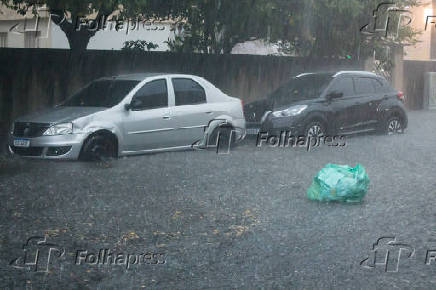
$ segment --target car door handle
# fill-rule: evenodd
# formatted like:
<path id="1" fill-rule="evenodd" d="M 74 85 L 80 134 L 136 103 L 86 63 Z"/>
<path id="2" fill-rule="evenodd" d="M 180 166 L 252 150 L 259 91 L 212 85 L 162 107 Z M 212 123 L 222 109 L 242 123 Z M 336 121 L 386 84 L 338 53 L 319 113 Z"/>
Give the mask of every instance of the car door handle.
<path id="1" fill-rule="evenodd" d="M 211 115 L 210 114 L 214 113 L 212 111 L 208 111 L 204 113 Z"/>
<path id="2" fill-rule="evenodd" d="M 163 116 L 163 119 L 168 120 L 172 119 L 171 118 L 170 116 Z"/>

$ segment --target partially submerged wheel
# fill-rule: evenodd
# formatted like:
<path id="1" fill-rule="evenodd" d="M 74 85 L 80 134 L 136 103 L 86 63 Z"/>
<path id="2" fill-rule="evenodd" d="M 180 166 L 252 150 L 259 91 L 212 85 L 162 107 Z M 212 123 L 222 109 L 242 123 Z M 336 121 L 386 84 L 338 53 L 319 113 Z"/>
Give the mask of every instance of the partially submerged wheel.
<path id="1" fill-rule="evenodd" d="M 116 157 L 116 146 L 114 140 L 110 136 L 104 135 L 93 135 L 86 140 L 81 153 L 80 159 L 87 161 L 107 161 L 111 159 Z"/>
<path id="2" fill-rule="evenodd" d="M 401 118 L 397 116 L 392 116 L 387 120 L 386 124 L 385 133 L 389 135 L 400 134 L 404 133 L 404 127 L 403 122 Z"/>
<path id="3" fill-rule="evenodd" d="M 231 148 L 235 145 L 236 141 L 235 140 L 236 136 L 234 134 L 234 129 L 230 126 L 221 126 L 223 127 L 218 127 L 214 130 L 210 136 L 208 136 L 207 147 L 212 148 L 216 148 L 223 151 L 223 150 L 227 150 Z"/>
<path id="4" fill-rule="evenodd" d="M 305 133 L 307 138 L 311 137 L 312 138 L 318 138 L 322 136 L 325 136 L 325 127 L 321 122 L 317 121 L 311 121 L 306 127 Z"/>

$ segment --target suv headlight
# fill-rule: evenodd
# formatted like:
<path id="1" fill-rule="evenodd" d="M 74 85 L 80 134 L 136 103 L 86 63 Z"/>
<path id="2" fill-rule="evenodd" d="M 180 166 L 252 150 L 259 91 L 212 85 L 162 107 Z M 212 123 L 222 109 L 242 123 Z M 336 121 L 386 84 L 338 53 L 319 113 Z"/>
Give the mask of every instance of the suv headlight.
<path id="1" fill-rule="evenodd" d="M 283 117 L 296 116 L 300 114 L 305 110 L 306 110 L 308 106 L 306 105 L 295 105 L 297 106 L 293 106 L 285 110 L 280 111 L 276 111 L 272 113 L 274 117 Z"/>
<path id="2" fill-rule="evenodd" d="M 43 136 L 44 136 L 65 135 L 74 133 L 73 132 L 73 124 L 71 123 L 64 123 L 60 124 L 57 124 L 52 126 L 46 130 L 43 134 Z"/>
<path id="3" fill-rule="evenodd" d="M 15 126 L 15 122 L 12 122 L 10 130 L 10 134 L 13 135 L 14 133 Z"/>

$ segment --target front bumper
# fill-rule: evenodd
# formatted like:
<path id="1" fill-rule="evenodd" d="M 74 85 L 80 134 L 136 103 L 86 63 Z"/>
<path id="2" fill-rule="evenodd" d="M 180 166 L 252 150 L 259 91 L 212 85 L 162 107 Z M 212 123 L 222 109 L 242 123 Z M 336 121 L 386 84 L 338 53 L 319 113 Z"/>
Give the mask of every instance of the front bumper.
<path id="1" fill-rule="evenodd" d="M 8 147 L 11 154 L 27 157 L 43 159 L 58 159 L 75 160 L 79 158 L 79 157 L 83 142 L 86 138 L 86 134 L 67 134 L 69 135 L 48 136 L 44 136 L 32 138 L 27 138 L 15 137 L 9 134 Z M 14 147 L 14 141 L 16 138 L 30 140 L 30 147 Z"/>
<path id="2" fill-rule="evenodd" d="M 304 122 L 301 118 L 295 117 L 275 117 L 269 116 L 261 125 L 260 132 L 267 132 L 273 135 L 279 136 L 282 132 L 286 132 L 290 135 L 297 136 L 304 135 Z"/>

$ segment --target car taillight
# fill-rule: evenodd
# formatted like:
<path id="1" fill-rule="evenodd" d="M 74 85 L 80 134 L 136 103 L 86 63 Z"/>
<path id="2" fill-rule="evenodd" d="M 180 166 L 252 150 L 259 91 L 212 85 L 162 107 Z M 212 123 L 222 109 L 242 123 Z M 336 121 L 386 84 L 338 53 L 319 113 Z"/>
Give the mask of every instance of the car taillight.
<path id="1" fill-rule="evenodd" d="M 240 102 L 241 100 L 242 112 L 245 113 L 244 110 L 244 102 L 241 98 Z"/>
<path id="2" fill-rule="evenodd" d="M 399 91 L 397 95 L 397 97 L 400 101 L 404 102 L 405 101 L 405 97 L 403 93 L 404 92 Z"/>

